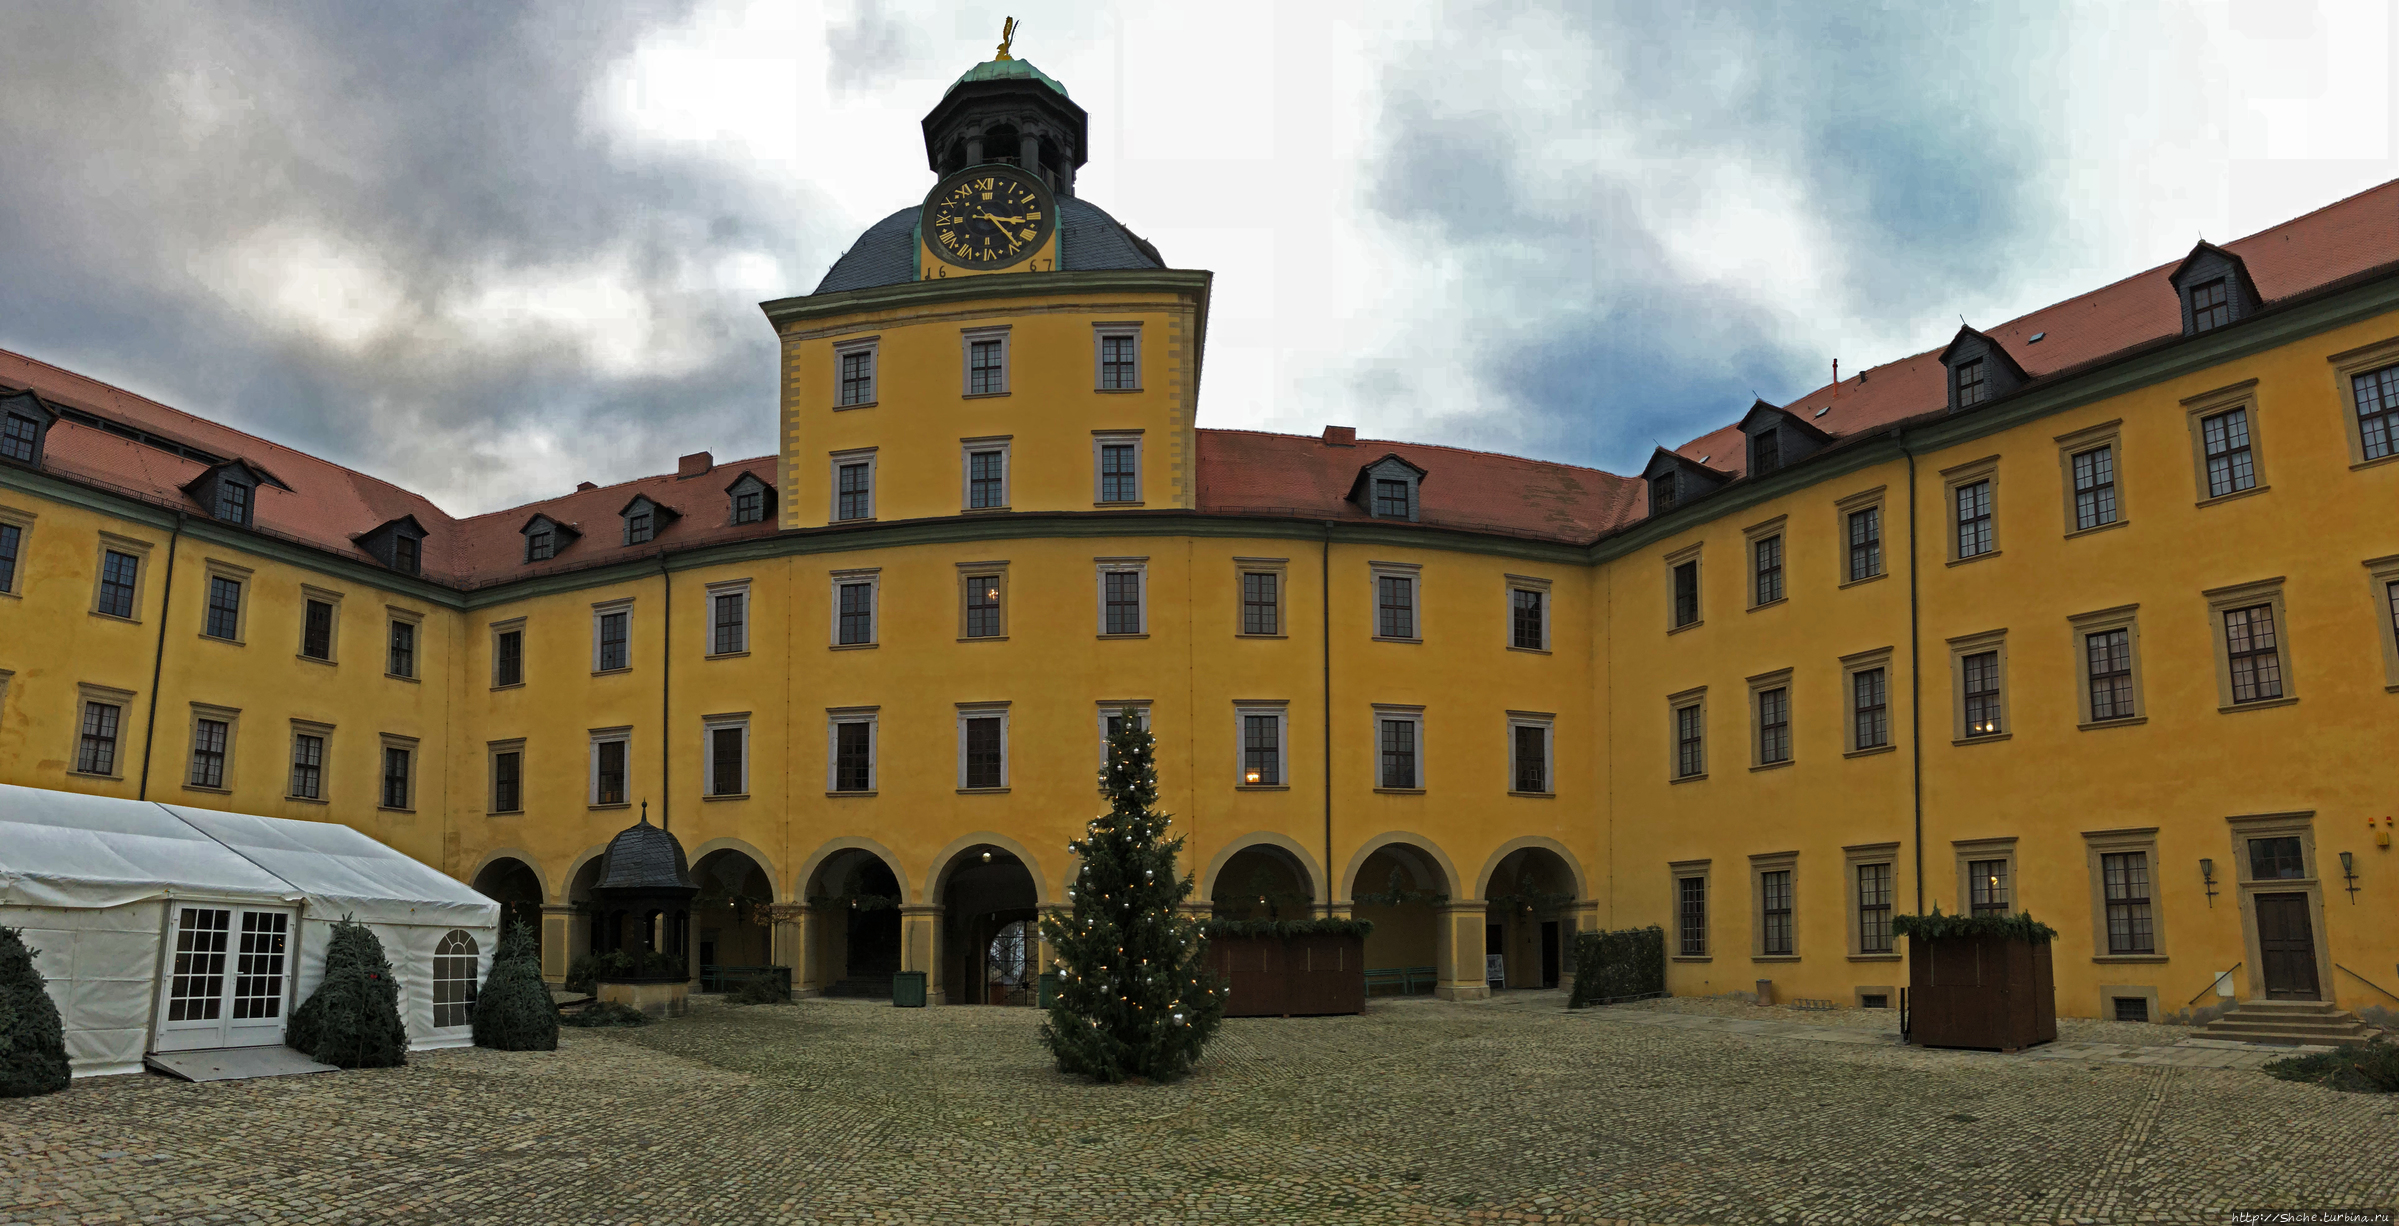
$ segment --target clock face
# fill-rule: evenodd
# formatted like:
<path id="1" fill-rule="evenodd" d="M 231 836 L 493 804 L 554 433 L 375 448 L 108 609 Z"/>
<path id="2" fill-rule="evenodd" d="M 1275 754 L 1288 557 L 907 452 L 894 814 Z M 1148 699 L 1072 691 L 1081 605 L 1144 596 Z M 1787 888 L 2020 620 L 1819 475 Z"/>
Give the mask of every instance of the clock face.
<path id="1" fill-rule="evenodd" d="M 919 219 L 923 241 L 942 261 L 965 268 L 1000 269 L 1031 258 L 1048 243 L 1056 228 L 1055 202 L 1047 188 L 1032 176 L 1006 165 L 985 165 L 958 172 L 944 179 L 928 197 Z"/>

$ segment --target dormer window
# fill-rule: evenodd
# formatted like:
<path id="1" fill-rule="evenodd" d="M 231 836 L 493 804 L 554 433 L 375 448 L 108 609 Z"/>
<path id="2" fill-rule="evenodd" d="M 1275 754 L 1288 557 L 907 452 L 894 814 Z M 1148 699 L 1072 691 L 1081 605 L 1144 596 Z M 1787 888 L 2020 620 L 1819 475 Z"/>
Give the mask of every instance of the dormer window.
<path id="1" fill-rule="evenodd" d="M 1758 476 L 1770 473 L 1780 466 L 1779 430 L 1769 428 L 1759 432 L 1752 437 L 1750 475 Z"/>
<path id="2" fill-rule="evenodd" d="M 41 435 L 41 424 L 32 418 L 9 412 L 0 423 L 0 458 L 27 464 L 34 464 Z"/>
<path id="3" fill-rule="evenodd" d="M 2205 332 L 2229 323 L 2232 317 L 2227 281 L 2223 276 L 2194 286 L 2190 292 L 2193 333 Z"/>
<path id="4" fill-rule="evenodd" d="M 1978 358 L 1958 364 L 1954 375 L 1956 387 L 1955 404 L 1960 408 L 1970 407 L 1982 403 L 1987 397 L 1983 360 Z"/>
<path id="5" fill-rule="evenodd" d="M 1406 518 L 1408 514 L 1408 498 L 1406 482 L 1398 480 L 1378 479 L 1374 483 L 1374 503 L 1373 512 L 1377 517 Z"/>
<path id="6" fill-rule="evenodd" d="M 527 534 L 526 561 L 531 562 L 547 561 L 556 556 L 556 541 L 554 529 L 545 525 L 536 528 Z"/>
<path id="7" fill-rule="evenodd" d="M 731 522 L 736 525 L 760 523 L 765 520 L 768 508 L 768 495 L 772 488 L 754 474 L 744 472 L 726 488 L 730 498 Z"/>
<path id="8" fill-rule="evenodd" d="M 422 542 L 427 533 L 413 516 L 402 516 L 354 538 L 361 549 L 390 569 L 400 574 L 417 575 L 422 571 Z"/>
<path id="9" fill-rule="evenodd" d="M 2241 257 L 2229 250 L 2201 240 L 2169 277 L 2180 299 L 2184 336 L 2195 335 L 2231 325 L 2257 312 L 2263 303 Z"/>
<path id="10" fill-rule="evenodd" d="M 623 521 L 623 543 L 628 546 L 649 543 L 680 514 L 674 510 L 653 501 L 646 495 L 638 495 L 618 512 Z"/>
<path id="11" fill-rule="evenodd" d="M 404 574 L 415 575 L 421 573 L 421 544 L 416 538 L 404 535 L 396 535 L 393 540 L 393 569 Z"/>
<path id="12" fill-rule="evenodd" d="M 1650 514 L 1655 515 L 1672 509 L 1677 503 L 1676 476 L 1670 472 L 1654 477 L 1650 483 Z"/>
<path id="13" fill-rule="evenodd" d="M 627 515 L 625 536 L 627 545 L 646 543 L 652 539 L 654 534 L 653 524 L 654 514 L 646 509 Z"/>
<path id="14" fill-rule="evenodd" d="M 234 480 L 221 480 L 217 487 L 215 504 L 211 512 L 217 520 L 237 524 L 247 524 L 249 520 L 251 490 L 246 486 Z"/>
<path id="15" fill-rule="evenodd" d="M 1388 454 L 1361 467 L 1347 495 L 1347 500 L 1375 518 L 1415 521 L 1419 518 L 1421 483 L 1426 474 L 1424 469 L 1396 454 Z"/>

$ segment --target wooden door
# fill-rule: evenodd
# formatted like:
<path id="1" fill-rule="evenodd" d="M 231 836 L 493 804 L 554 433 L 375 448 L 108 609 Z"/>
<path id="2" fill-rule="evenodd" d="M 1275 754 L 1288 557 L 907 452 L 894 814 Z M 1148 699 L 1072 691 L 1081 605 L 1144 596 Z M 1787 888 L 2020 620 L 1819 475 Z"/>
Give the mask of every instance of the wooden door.
<path id="1" fill-rule="evenodd" d="M 2258 933 L 2263 981 L 2268 999 L 2320 1000 L 2316 955 L 2306 893 L 2256 894 L 2253 901 Z"/>

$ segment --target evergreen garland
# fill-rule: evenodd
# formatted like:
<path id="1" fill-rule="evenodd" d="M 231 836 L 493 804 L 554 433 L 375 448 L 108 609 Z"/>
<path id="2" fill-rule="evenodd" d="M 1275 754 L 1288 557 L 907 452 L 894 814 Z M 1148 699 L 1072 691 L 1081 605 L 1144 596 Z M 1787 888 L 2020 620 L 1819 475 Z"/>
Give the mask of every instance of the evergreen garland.
<path id="1" fill-rule="evenodd" d="M 2055 930 L 2033 919 L 2027 911 L 2014 916 L 1943 914 L 1937 901 L 1929 915 L 1898 914 L 1892 918 L 1892 929 L 1895 936 L 1926 940 L 1981 937 L 1997 937 L 2039 944 L 2050 942 L 2056 935 Z"/>
<path id="2" fill-rule="evenodd" d="M 379 941 L 369 928 L 346 917 L 332 926 L 322 981 L 306 1002 L 292 1013 L 286 1031 L 286 1044 L 322 1063 L 344 1068 L 392 1067 L 406 1064 L 408 1040 L 398 1009 L 398 986 Z"/>
<path id="3" fill-rule="evenodd" d="M 66 1089 L 72 1077 L 60 1015 L 45 986 L 45 978 L 32 966 L 35 953 L 24 944 L 20 929 L 0 927 L 0 1097 L 28 1097 Z"/>
<path id="4" fill-rule="evenodd" d="M 1276 920 L 1266 919 L 1209 919 L 1200 922 L 1201 933 L 1208 939 L 1226 939 L 1272 937 L 1286 939 L 1324 935 L 1355 936 L 1363 940 L 1375 927 L 1371 921 L 1348 919 Z"/>
<path id="5" fill-rule="evenodd" d="M 1129 709 L 1110 739 L 1103 781 L 1112 809 L 1089 824 L 1086 837 L 1068 845 L 1082 862 L 1069 895 L 1074 904 L 1070 917 L 1043 916 L 1043 936 L 1059 953 L 1058 989 L 1040 1034 L 1062 1071 L 1113 1083 L 1135 1078 L 1169 1080 L 1185 1075 L 1222 1020 L 1225 989 L 1205 964 L 1206 937 L 1201 924 L 1180 912 L 1195 883 L 1176 869 L 1183 838 L 1163 838 L 1171 820 L 1153 810 L 1157 789 L 1152 737 Z"/>
<path id="6" fill-rule="evenodd" d="M 558 1013 L 541 975 L 538 948 L 531 927 L 520 920 L 510 926 L 500 940 L 492 968 L 471 1010 L 474 1044 L 502 1050 L 555 1051 L 558 1040 Z"/>

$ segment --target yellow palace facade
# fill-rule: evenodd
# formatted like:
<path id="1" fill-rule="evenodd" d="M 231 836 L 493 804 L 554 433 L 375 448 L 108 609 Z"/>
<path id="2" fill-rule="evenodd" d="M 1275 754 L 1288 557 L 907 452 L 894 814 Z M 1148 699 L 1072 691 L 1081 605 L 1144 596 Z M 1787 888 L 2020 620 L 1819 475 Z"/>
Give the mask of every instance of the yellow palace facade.
<path id="1" fill-rule="evenodd" d="M 1111 717 L 1147 719 L 1199 904 L 1224 913 L 1371 917 L 1368 964 L 1457 1000 L 1559 981 L 1576 931 L 1661 925 L 1671 991 L 1891 1004 L 1908 979 L 1893 913 L 2028 910 L 2057 929 L 2058 1011 L 2081 1016 L 2205 1017 L 2240 999 L 2316 1000 L 2386 1023 L 2399 1000 L 2399 898 L 2390 746 L 2399 720 L 2399 183 L 1819 390 L 1657 455 L 1638 476 L 1408 443 L 1200 428 L 1210 274 L 1181 269 L 1073 190 L 1087 121 L 1057 82 L 1005 56 L 968 72 L 925 120 L 930 193 L 866 231 L 812 294 L 763 304 L 782 346 L 779 454 L 733 463 L 686 455 L 672 473 L 461 519 L 402 489 L 26 358 L 0 360 L 0 781 L 349 823 L 537 917 L 554 978 L 595 938 L 584 902 L 609 838 L 637 820 L 669 826 L 703 886 L 694 964 L 790 966 L 805 991 L 870 990 L 897 970 L 928 971 L 936 1000 L 1001 1000 L 1040 952 L 995 953 L 1064 893 Z"/>

